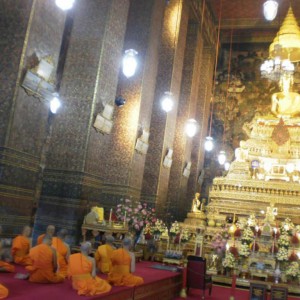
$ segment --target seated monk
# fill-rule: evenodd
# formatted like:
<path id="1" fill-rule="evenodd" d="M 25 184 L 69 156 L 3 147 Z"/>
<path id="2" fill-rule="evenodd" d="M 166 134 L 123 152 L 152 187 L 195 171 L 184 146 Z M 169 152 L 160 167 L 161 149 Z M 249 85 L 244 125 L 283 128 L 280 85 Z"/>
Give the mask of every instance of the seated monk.
<path id="1" fill-rule="evenodd" d="M 91 243 L 86 242 L 81 245 L 81 253 L 72 254 L 69 259 L 69 265 L 68 272 L 69 276 L 72 280 L 72 285 L 75 290 L 77 290 L 78 295 L 92 296 L 100 294 L 109 292 L 111 290 L 111 286 L 104 280 L 96 276 L 96 267 L 95 260 L 91 257 L 89 255 L 91 251 Z"/>
<path id="2" fill-rule="evenodd" d="M 7 298 L 8 294 L 9 294 L 8 289 L 1 284 L 0 285 L 0 299 L 4 299 Z"/>
<path id="3" fill-rule="evenodd" d="M 133 253 L 129 251 L 131 244 L 131 239 L 125 238 L 123 241 L 123 248 L 118 249 L 113 251 L 111 258 L 112 264 L 112 269 L 108 276 L 108 281 L 112 284 L 118 286 L 137 286 L 143 284 L 143 278 L 134 275 L 131 273 L 135 272 L 135 257 Z"/>
<path id="4" fill-rule="evenodd" d="M 45 234 L 41 234 L 37 239 L 37 245 L 38 245 L 42 244 L 43 240 L 46 234 L 47 235 L 51 237 L 53 237 L 55 233 L 55 226 L 53 225 L 48 225 L 46 231 L 46 233 Z"/>
<path id="5" fill-rule="evenodd" d="M 111 256 L 114 250 L 113 244 L 115 240 L 113 236 L 109 235 L 110 236 L 107 236 L 105 240 L 105 244 L 98 247 L 97 251 L 95 252 L 95 256 L 94 256 L 96 261 L 97 267 L 102 273 L 109 273 L 111 270 L 111 265 L 112 267 L 111 260 Z"/>
<path id="6" fill-rule="evenodd" d="M 29 237 L 31 233 L 31 228 L 28 226 L 24 226 L 23 230 L 21 235 L 19 235 L 15 238 L 14 239 L 12 245 L 12 253 L 13 259 L 16 264 L 24 265 L 24 266 L 33 264 L 32 263 L 30 256 L 29 258 L 30 242 Z"/>
<path id="7" fill-rule="evenodd" d="M 46 235 L 43 240 L 43 243 L 32 248 L 29 255 L 32 260 L 32 265 L 25 268 L 30 272 L 29 279 L 30 282 L 39 283 L 59 283 L 64 281 L 64 277 L 57 273 L 56 274 L 57 268 L 57 259 L 56 250 L 51 247 L 52 241 L 52 237 Z"/>
<path id="8" fill-rule="evenodd" d="M 52 247 L 56 250 L 57 254 L 58 268 L 58 272 L 65 277 L 67 276 L 68 270 L 68 261 L 70 254 L 70 249 L 68 244 L 64 241 L 67 235 L 67 230 L 63 229 L 57 233 L 57 237 L 53 237 L 52 240 Z"/>
<path id="9" fill-rule="evenodd" d="M 5 260 L 0 260 L 0 272 L 11 272 L 11 273 L 15 272 L 15 267 L 8 262 L 7 257 L 5 258 L 5 255 L 3 255 L 2 250 L 2 242 L 0 239 L 0 247 L 1 259 L 2 259 L 2 256 Z M 2 233 L 2 227 L 0 224 L 0 236 Z"/>

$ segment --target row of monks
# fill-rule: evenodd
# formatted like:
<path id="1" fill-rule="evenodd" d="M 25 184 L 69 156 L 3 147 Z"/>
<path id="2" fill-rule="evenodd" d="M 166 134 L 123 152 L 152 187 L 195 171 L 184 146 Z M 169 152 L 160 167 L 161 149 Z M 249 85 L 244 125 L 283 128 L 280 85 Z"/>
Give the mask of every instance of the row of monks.
<path id="1" fill-rule="evenodd" d="M 105 244 L 98 247 L 93 257 L 91 257 L 92 246 L 90 242 L 85 242 L 81 244 L 80 253 L 70 254 L 70 250 L 69 246 L 65 241 L 67 231 L 63 229 L 58 232 L 55 237 L 55 227 L 49 224 L 45 234 L 40 235 L 37 240 L 37 245 L 31 248 L 30 243 L 31 228 L 28 225 L 23 228 L 22 234 L 13 239 L 11 253 L 14 265 L 8 261 L 0 260 L 0 272 L 15 272 L 15 264 L 24 266 L 27 270 L 27 274 L 16 274 L 15 278 L 24 280 L 28 280 L 33 283 L 62 283 L 67 277 L 72 281 L 72 285 L 79 295 L 91 296 L 104 293 L 108 293 L 111 289 L 111 285 L 122 286 L 135 286 L 143 284 L 143 278 L 133 275 L 135 271 L 135 259 L 134 254 L 130 251 L 131 245 L 131 241 L 128 237 L 123 240 L 123 247 L 118 249 L 113 248 L 114 238 L 110 235 L 106 236 Z M 0 284 L 0 299 L 4 299 L 8 296 L 9 292 L 7 288 Z M 96 275 L 97 271 L 107 275 L 107 280 L 102 279 Z"/>

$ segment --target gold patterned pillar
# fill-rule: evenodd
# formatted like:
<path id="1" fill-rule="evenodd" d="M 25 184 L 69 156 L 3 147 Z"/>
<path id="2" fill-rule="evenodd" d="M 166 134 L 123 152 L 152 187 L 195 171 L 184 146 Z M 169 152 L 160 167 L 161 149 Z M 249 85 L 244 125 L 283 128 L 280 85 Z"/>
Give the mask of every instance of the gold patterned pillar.
<path id="1" fill-rule="evenodd" d="M 46 134 L 45 130 L 49 108 L 47 104 L 28 93 L 21 87 L 26 70 L 35 67 L 40 59 L 46 56 L 50 57 L 55 70 L 58 62 L 66 14 L 55 5 L 55 1 L 49 0 L 42 1 L 34 0 L 19 0 L 15 1 L 1 1 L 0 18 L 0 29 L 2 33 L 0 47 L 0 62 L 1 66 L 0 87 L 0 192 L 0 222 L 4 227 L 6 233 L 19 233 L 22 226 L 29 224 L 33 210 L 35 194 L 41 151 Z"/>
<path id="2" fill-rule="evenodd" d="M 151 122 L 150 132 L 149 149 L 146 159 L 142 188 L 142 198 L 152 203 L 156 203 L 156 207 L 159 214 L 163 214 L 166 210 L 166 204 L 170 170 L 162 165 L 168 149 L 173 149 L 173 145 L 177 114 L 177 103 L 179 97 L 186 40 L 189 12 L 189 5 L 188 1 L 176 0 L 171 0 L 166 8 L 164 18 L 162 30 L 162 38 L 159 56 L 159 63 Z M 174 102 L 174 108 L 168 114 L 162 110 L 160 101 L 165 91 L 172 91 Z"/>
<path id="3" fill-rule="evenodd" d="M 196 164 L 195 160 L 191 156 L 191 151 L 192 143 L 195 137 L 190 137 L 186 135 L 185 128 L 187 120 L 191 118 L 196 119 L 196 104 L 199 97 L 199 85 L 201 73 L 202 53 L 203 43 L 200 24 L 196 23 L 190 23 L 188 27 L 187 39 L 184 62 L 183 75 L 179 100 L 175 135 L 174 144 L 173 161 L 170 173 L 169 187 L 168 192 L 167 210 L 176 220 L 186 216 L 186 210 L 189 208 L 186 202 L 186 194 L 189 175 L 189 164 Z"/>
<path id="4" fill-rule="evenodd" d="M 93 126 L 97 113 L 103 112 L 103 101 L 109 101 L 115 97 L 127 19 L 129 4 L 129 0 L 108 0 L 96 1 L 76 0 L 73 10 L 73 25 L 62 79 L 60 92 L 63 105 L 55 120 L 48 153 L 43 185 L 42 195 L 37 214 L 36 234 L 44 230 L 47 224 L 55 223 L 59 227 L 64 227 L 76 234 L 89 204 L 99 203 L 100 199 L 104 174 L 99 163 L 91 153 L 102 151 L 98 148 L 99 142 L 105 143 L 109 137 L 96 132 Z M 93 167 L 100 168 L 98 172 L 94 171 Z"/>
<path id="5" fill-rule="evenodd" d="M 210 103 L 212 94 L 213 74 L 214 67 L 215 53 L 214 49 L 211 45 L 210 47 L 208 42 L 205 42 L 203 50 L 202 60 L 201 67 L 201 75 L 199 85 L 199 94 L 198 101 L 196 107 L 196 118 L 200 125 L 200 129 L 196 135 L 193 140 L 191 152 L 191 156 L 194 162 L 191 167 L 191 171 L 190 176 L 188 181 L 187 196 L 186 198 L 189 204 L 194 196 L 195 192 L 200 192 L 201 188 L 201 177 L 199 178 L 203 168 L 204 162 L 205 151 L 204 146 L 205 138 L 208 134 L 209 119 L 210 111 Z M 182 200 L 182 204 L 181 208 L 185 207 Z"/>
<path id="6" fill-rule="evenodd" d="M 103 185 L 101 197 L 101 205 L 108 207 L 115 205 L 120 198 L 126 196 L 134 199 L 138 199 L 140 195 L 146 154 L 139 152 L 135 149 L 137 138 L 140 138 L 144 131 L 149 132 L 158 62 L 158 54 L 161 37 L 161 30 L 165 6 L 165 2 L 160 0 L 133 0 L 130 4 L 127 26 L 124 43 L 123 52 L 129 49 L 133 49 L 137 51 L 138 66 L 135 75 L 127 79 L 121 70 L 119 76 L 119 82 L 117 94 L 113 95 L 108 99 L 114 107 L 114 115 L 113 128 L 111 134 L 107 136 L 100 135 L 94 131 L 91 131 L 86 168 L 87 173 L 103 175 Z M 116 107 L 113 103 L 115 96 L 122 95 L 126 100 L 126 104 L 121 107 Z"/>

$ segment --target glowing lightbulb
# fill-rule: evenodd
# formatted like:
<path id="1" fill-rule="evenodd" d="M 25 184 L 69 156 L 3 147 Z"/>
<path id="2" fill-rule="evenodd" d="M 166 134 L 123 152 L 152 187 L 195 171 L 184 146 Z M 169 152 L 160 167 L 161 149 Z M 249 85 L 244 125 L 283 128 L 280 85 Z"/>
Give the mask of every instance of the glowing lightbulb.
<path id="1" fill-rule="evenodd" d="M 278 2 L 274 0 L 267 0 L 263 5 L 263 12 L 266 19 L 266 20 L 271 21 L 275 19 L 278 11 Z"/>
<path id="2" fill-rule="evenodd" d="M 228 162 L 227 161 L 224 165 L 225 172 L 226 171 L 228 171 L 230 167 L 231 164 Z"/>
<path id="3" fill-rule="evenodd" d="M 206 138 L 204 148 L 205 146 L 205 150 L 209 152 L 213 150 L 214 146 L 213 139 L 211 136 L 207 136 Z"/>
<path id="4" fill-rule="evenodd" d="M 55 2 L 58 7 L 63 10 L 68 10 L 72 8 L 74 4 L 75 0 L 56 0 Z"/>
<path id="5" fill-rule="evenodd" d="M 172 97 L 172 93 L 170 92 L 165 92 L 164 95 L 161 100 L 161 106 L 164 111 L 168 113 L 169 112 L 173 109 L 174 103 Z"/>
<path id="6" fill-rule="evenodd" d="M 61 106 L 61 103 L 58 97 L 56 96 L 54 96 L 50 102 L 50 111 L 54 114 L 56 114 L 58 110 Z"/>
<path id="7" fill-rule="evenodd" d="M 198 124 L 196 120 L 192 119 L 189 119 L 186 123 L 185 127 L 185 131 L 188 136 L 192 138 L 193 137 L 194 137 L 197 132 L 198 128 Z"/>
<path id="8" fill-rule="evenodd" d="M 138 52 L 133 49 L 130 49 L 125 51 L 125 54 L 123 58 L 122 67 L 123 74 L 128 78 L 132 77 L 135 74 L 137 66 L 138 65 L 136 57 L 138 53 Z"/>
<path id="9" fill-rule="evenodd" d="M 226 161 L 226 155 L 225 151 L 221 150 L 219 153 L 218 157 L 218 161 L 220 165 L 224 165 Z"/>

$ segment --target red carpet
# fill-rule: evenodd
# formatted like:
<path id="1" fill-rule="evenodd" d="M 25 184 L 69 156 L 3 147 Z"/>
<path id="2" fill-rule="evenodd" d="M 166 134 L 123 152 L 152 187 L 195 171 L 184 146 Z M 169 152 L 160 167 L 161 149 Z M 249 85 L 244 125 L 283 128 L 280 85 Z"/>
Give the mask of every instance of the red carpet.
<path id="1" fill-rule="evenodd" d="M 232 289 L 229 287 L 223 287 L 214 285 L 212 291 L 212 295 L 210 296 L 208 295 L 208 291 L 206 291 L 205 300 L 229 300 L 229 299 L 232 294 Z M 236 289 L 234 295 L 234 299 L 237 300 L 248 300 L 249 298 L 249 294 L 248 290 Z M 203 293 L 198 290 L 193 290 L 191 289 L 189 294 L 187 298 L 184 299 L 189 300 L 200 300 Z M 292 300 L 299 300 L 300 298 L 296 297 L 290 297 L 287 299 Z M 178 298 L 174 299 L 177 300 L 181 300 L 184 298 Z M 268 296 L 268 299 L 270 299 L 270 296 Z"/>
<path id="2" fill-rule="evenodd" d="M 68 280 L 60 284 L 34 284 L 24 280 L 14 279 L 15 274 L 4 273 L 0 273 L 0 282 L 8 288 L 10 292 L 8 299 L 37 300 L 70 300 L 103 299 L 112 299 L 116 300 L 123 299 L 133 299 L 134 288 L 118 287 L 113 287 L 111 293 L 101 296 L 88 297 L 78 296 L 75 290 L 73 290 L 70 281 Z M 168 280 L 177 277 L 179 278 L 179 273 L 173 273 L 169 271 L 159 270 L 149 268 L 154 264 L 149 262 L 142 262 L 137 264 L 137 269 L 136 274 L 143 277 L 145 281 L 145 285 L 141 286 L 139 290 L 145 290 L 149 289 L 151 283 Z M 17 272 L 25 273 L 23 268 L 17 267 Z M 140 299 L 154 299 L 148 296 Z M 119 295 L 122 290 L 122 296 Z M 147 291 L 148 295 L 149 291 Z"/>

